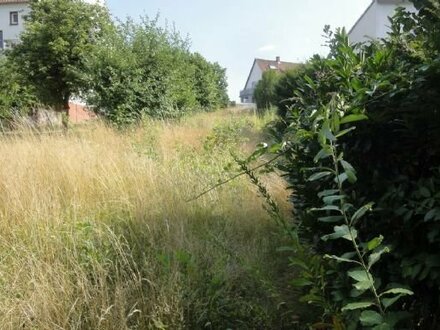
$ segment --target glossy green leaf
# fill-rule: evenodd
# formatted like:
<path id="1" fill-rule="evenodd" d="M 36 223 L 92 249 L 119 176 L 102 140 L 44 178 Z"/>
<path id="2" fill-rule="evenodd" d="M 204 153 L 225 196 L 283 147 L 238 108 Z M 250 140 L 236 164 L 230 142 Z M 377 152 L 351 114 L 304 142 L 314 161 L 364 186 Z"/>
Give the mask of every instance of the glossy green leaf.
<path id="1" fill-rule="evenodd" d="M 325 190 L 319 193 L 318 192 L 318 197 L 321 198 L 326 196 L 333 195 L 339 192 L 339 190 L 337 189 L 328 189 L 330 190 Z"/>
<path id="2" fill-rule="evenodd" d="M 368 289 L 359 290 L 355 288 L 353 288 L 350 292 L 350 297 L 355 298 L 357 298 L 364 294 Z"/>
<path id="3" fill-rule="evenodd" d="M 343 225 L 341 226 L 335 226 L 334 229 L 334 233 L 321 237 L 321 239 L 325 241 L 329 240 L 340 239 L 338 238 L 343 238 L 350 241 L 357 238 L 357 231 L 351 227 L 351 231 L 350 229 L 347 225 Z"/>
<path id="4" fill-rule="evenodd" d="M 326 204 L 333 204 L 334 202 L 343 200 L 343 199 L 347 197 L 343 195 L 336 195 L 332 196 L 328 196 L 323 198 L 323 202 Z"/>
<path id="5" fill-rule="evenodd" d="M 339 207 L 334 205 L 327 205 L 321 208 L 314 208 L 310 210 L 312 211 L 339 211 L 337 212 L 341 213 L 341 211 Z"/>
<path id="6" fill-rule="evenodd" d="M 339 114 L 336 112 L 334 112 L 331 119 L 331 125 L 332 133 L 333 131 L 336 135 L 340 130 L 340 121 Z"/>
<path id="7" fill-rule="evenodd" d="M 330 156 L 331 156 L 331 149 L 330 151 L 329 147 L 323 147 L 314 158 L 314 161 L 317 162 L 322 159 L 324 159 Z"/>
<path id="8" fill-rule="evenodd" d="M 384 247 L 384 248 L 380 250 L 377 252 L 371 254 L 368 259 L 368 269 L 372 269 L 371 268 L 375 263 L 379 261 L 382 255 L 382 254 L 391 252 L 389 251 L 391 250 L 387 247 Z"/>
<path id="9" fill-rule="evenodd" d="M 342 256 L 341 257 L 334 255 L 326 255 L 323 257 L 330 259 L 336 260 L 338 262 L 343 262 L 350 263 L 361 264 L 358 261 L 352 260 L 348 258 L 346 258 Z"/>
<path id="10" fill-rule="evenodd" d="M 362 325 L 365 326 L 372 326 L 381 324 L 383 322 L 383 318 L 382 315 L 375 311 L 371 310 L 367 310 L 362 312 L 359 319 Z"/>
<path id="11" fill-rule="evenodd" d="M 424 219 L 425 222 L 428 221 L 435 219 L 436 220 L 440 219 L 440 208 L 437 207 L 437 208 L 432 209 L 425 214 Z"/>
<path id="12" fill-rule="evenodd" d="M 364 301 L 366 302 L 361 302 L 351 303 L 344 306 L 341 310 L 344 312 L 344 311 L 348 311 L 360 309 L 365 309 L 375 304 L 371 301 Z"/>
<path id="13" fill-rule="evenodd" d="M 357 177 L 354 172 L 349 172 L 349 171 L 344 173 L 347 175 L 347 180 L 348 178 L 349 183 L 353 184 L 357 182 Z"/>
<path id="14" fill-rule="evenodd" d="M 328 124 L 326 122 L 321 129 L 320 134 L 326 139 L 330 141 L 336 141 L 336 137 L 334 135 L 331 131 Z"/>
<path id="15" fill-rule="evenodd" d="M 351 164 L 344 160 L 341 160 L 340 162 L 346 172 L 347 171 L 355 172 L 355 170 Z"/>
<path id="16" fill-rule="evenodd" d="M 402 298 L 402 295 L 398 295 L 390 298 L 381 298 L 381 302 L 382 304 L 385 308 L 386 309 L 393 305 L 395 303 L 401 298 Z"/>
<path id="17" fill-rule="evenodd" d="M 369 277 L 366 271 L 362 269 L 356 269 L 347 272 L 348 276 L 355 280 L 360 282 L 363 281 L 369 281 Z"/>
<path id="18" fill-rule="evenodd" d="M 307 180 L 310 181 L 315 181 L 328 176 L 332 174 L 332 172 L 328 171 L 324 171 L 322 172 L 314 173 L 314 174 L 310 176 Z"/>
<path id="19" fill-rule="evenodd" d="M 346 116 L 341 119 L 340 123 L 343 124 L 360 121 L 367 120 L 368 118 L 366 115 L 362 114 L 353 114 Z"/>
<path id="20" fill-rule="evenodd" d="M 334 181 L 336 182 L 334 183 L 340 183 L 341 185 L 348 179 L 348 175 L 344 172 L 345 173 L 341 173 L 338 177 L 336 177 Z"/>
<path id="21" fill-rule="evenodd" d="M 315 89 L 316 87 L 315 83 L 308 75 L 304 75 L 303 77 L 306 82 L 307 80 L 308 85 L 309 83 L 310 88 Z"/>
<path id="22" fill-rule="evenodd" d="M 268 148 L 268 152 L 271 153 L 277 153 L 283 149 L 286 144 L 285 142 L 281 143 L 277 143 L 272 145 Z"/>
<path id="23" fill-rule="evenodd" d="M 380 236 L 373 239 L 367 243 L 367 249 L 371 251 L 377 248 L 383 241 L 384 238 L 381 234 Z"/>
<path id="24" fill-rule="evenodd" d="M 367 275 L 369 274 L 363 269 L 359 269 L 356 269 L 348 271 L 347 274 L 349 276 L 353 279 L 359 282 L 367 282 L 371 283 L 369 276 L 371 277 L 371 275 Z M 370 286 L 371 288 L 371 285 Z"/>
<path id="25" fill-rule="evenodd" d="M 387 323 L 384 323 L 380 324 L 372 328 L 372 330 L 394 330 L 394 327 L 390 325 Z"/>
<path id="26" fill-rule="evenodd" d="M 326 223 L 333 223 L 342 221 L 344 219 L 343 216 L 328 216 L 326 217 L 320 217 L 319 216 L 318 221 Z"/>
<path id="27" fill-rule="evenodd" d="M 398 294 L 409 295 L 413 295 L 414 293 L 414 292 L 408 289 L 400 288 L 392 288 L 394 289 L 390 289 L 380 294 L 380 296 L 391 294 Z"/>
<path id="28" fill-rule="evenodd" d="M 343 136 L 356 129 L 355 127 L 351 127 L 347 129 L 345 129 L 341 131 L 337 134 L 336 133 L 336 138 L 339 138 Z"/>
<path id="29" fill-rule="evenodd" d="M 367 212 L 372 210 L 373 203 L 368 203 L 360 208 L 355 212 L 351 218 L 351 223 L 353 224 L 355 223 L 367 213 Z"/>
<path id="30" fill-rule="evenodd" d="M 357 256 L 356 252 L 352 251 L 354 252 L 347 252 L 345 253 L 340 257 L 344 258 L 353 259 L 354 257 L 358 257 Z"/>
<path id="31" fill-rule="evenodd" d="M 361 281 L 353 284 L 353 285 L 357 290 L 361 291 L 365 291 L 373 287 L 373 282 L 369 281 Z"/>
<path id="32" fill-rule="evenodd" d="M 348 181 L 353 184 L 354 183 L 357 181 L 356 172 L 352 165 L 346 161 L 345 160 L 341 160 L 340 162 L 344 169 L 345 173 L 347 176 Z"/>

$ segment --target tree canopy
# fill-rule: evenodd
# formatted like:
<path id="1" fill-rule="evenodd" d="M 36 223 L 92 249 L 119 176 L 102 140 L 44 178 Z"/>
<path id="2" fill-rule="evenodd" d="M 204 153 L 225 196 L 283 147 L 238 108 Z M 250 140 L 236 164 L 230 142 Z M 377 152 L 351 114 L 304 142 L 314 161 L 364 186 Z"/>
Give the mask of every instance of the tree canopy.
<path id="1" fill-rule="evenodd" d="M 88 101 L 97 111 L 117 124 L 126 124 L 137 120 L 143 116 L 166 117 L 176 117 L 198 110 L 210 110 L 226 106 L 228 102 L 226 72 L 219 64 L 208 62 L 204 57 L 197 53 L 192 53 L 189 48 L 189 40 L 181 36 L 173 27 L 161 27 L 158 22 L 159 17 L 152 19 L 144 16 L 139 24 L 130 19 L 116 25 L 108 31 L 107 35 L 95 44 L 88 61 L 88 69 L 90 73 L 88 84 Z"/>
<path id="2" fill-rule="evenodd" d="M 21 42 L 15 47 L 10 55 L 12 61 L 16 63 L 20 72 L 34 88 L 41 102 L 53 106 L 58 109 L 68 108 L 68 103 L 70 98 L 81 91 L 87 73 L 84 69 L 86 57 L 103 30 L 103 25 L 109 23 L 109 15 L 103 7 L 86 3 L 80 0 L 60 0 L 54 1 L 48 0 L 30 1 L 31 11 L 26 21 L 26 29 L 21 35 Z"/>

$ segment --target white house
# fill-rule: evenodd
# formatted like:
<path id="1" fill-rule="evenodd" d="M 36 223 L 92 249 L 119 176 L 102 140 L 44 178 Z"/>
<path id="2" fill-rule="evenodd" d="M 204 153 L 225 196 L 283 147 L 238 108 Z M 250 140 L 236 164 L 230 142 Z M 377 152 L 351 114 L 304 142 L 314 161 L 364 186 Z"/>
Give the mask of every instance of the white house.
<path id="1" fill-rule="evenodd" d="M 357 21 L 349 32 L 349 38 L 352 43 L 358 43 L 373 39 L 384 38 L 390 30 L 388 17 L 392 17 L 395 11 L 398 7 L 402 7 L 409 11 L 415 12 L 416 10 L 412 3 L 407 0 L 373 0 L 369 6 Z"/>
<path id="2" fill-rule="evenodd" d="M 20 33 L 24 30 L 25 26 L 25 17 L 29 14 L 30 10 L 29 5 L 29 0 L 0 0 L 0 50 L 6 49 L 17 43 L 19 40 Z M 84 0 L 85 2 L 90 3 L 94 3 L 98 4 L 105 5 L 105 0 Z"/>
<path id="3" fill-rule="evenodd" d="M 24 30 L 24 22 L 25 16 L 29 14 L 29 11 L 28 0 L 0 0 L 0 50 L 10 47 L 14 44 L 18 42 L 20 33 Z"/>
<path id="4" fill-rule="evenodd" d="M 254 99 L 253 97 L 255 88 L 257 84 L 262 78 L 264 72 L 270 70 L 275 70 L 279 72 L 284 72 L 298 65 L 294 63 L 288 62 L 282 62 L 277 56 L 275 60 L 255 59 L 246 82 L 244 89 L 240 93 L 241 103 L 254 103 Z"/>

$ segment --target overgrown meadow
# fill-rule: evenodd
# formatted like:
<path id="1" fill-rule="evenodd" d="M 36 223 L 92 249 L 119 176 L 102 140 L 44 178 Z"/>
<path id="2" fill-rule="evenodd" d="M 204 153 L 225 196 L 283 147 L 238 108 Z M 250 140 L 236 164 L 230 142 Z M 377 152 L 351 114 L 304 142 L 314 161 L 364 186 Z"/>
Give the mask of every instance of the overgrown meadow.
<path id="1" fill-rule="evenodd" d="M 228 105 L 226 70 L 190 49 L 190 42 L 171 26 L 160 24 L 159 18 L 119 21 L 113 20 L 106 9 L 77 0 L 44 0 L 30 2 L 31 11 L 19 44 L 0 55 L 0 83 L 0 154 L 0 329 L 149 329 L 290 328 L 298 322 L 298 310 L 292 303 L 294 294 L 289 285 L 284 256 L 276 250 L 287 240 L 264 209 L 256 188 L 242 176 L 202 195 L 221 181 L 238 175 L 239 169 L 233 157 L 246 158 L 263 138 L 263 127 L 274 116 L 259 117 L 238 109 L 213 112 Z M 17 126 L 17 122 L 42 109 L 50 108 L 63 113 L 64 128 L 47 129 Z M 67 117 L 71 98 L 81 99 L 104 121 L 69 127 Z M 284 180 L 274 173 L 262 178 L 286 215 L 290 216 L 290 206 Z"/>
<path id="2" fill-rule="evenodd" d="M 68 133 L 24 129 L 0 137 L 0 187 L 0 329 L 111 329 L 282 328 L 292 323 L 292 317 L 284 303 L 291 294 L 283 280 L 283 267 L 276 249 L 282 244 L 283 236 L 261 206 L 263 202 L 246 179 L 240 178 L 193 201 L 188 201 L 219 181 L 237 173 L 230 154 L 246 155 L 261 137 L 261 127 L 270 117 L 258 118 L 251 114 L 224 111 L 211 114 L 201 114 L 175 122 L 147 120 L 137 127 L 121 132 L 99 122 L 71 129 Z M 286 214 L 290 213 L 283 180 L 274 175 L 265 178 L 271 192 Z"/>

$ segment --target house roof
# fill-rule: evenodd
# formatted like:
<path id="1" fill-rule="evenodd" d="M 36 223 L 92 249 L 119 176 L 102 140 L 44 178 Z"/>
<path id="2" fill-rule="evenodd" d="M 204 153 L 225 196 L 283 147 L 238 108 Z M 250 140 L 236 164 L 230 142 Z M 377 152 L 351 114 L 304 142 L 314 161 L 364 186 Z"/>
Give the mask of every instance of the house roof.
<path id="1" fill-rule="evenodd" d="M 279 71 L 284 72 L 297 66 L 299 65 L 297 63 L 287 62 L 273 60 L 257 59 L 259 58 L 255 59 L 256 64 L 258 65 L 263 72 L 270 70 L 275 70 Z"/>
<path id="2" fill-rule="evenodd" d="M 3 4 L 9 4 L 22 3 L 26 3 L 30 1 L 28 0 L 0 0 L 0 5 Z"/>
<path id="3" fill-rule="evenodd" d="M 281 72 L 285 72 L 290 69 L 294 68 L 300 65 L 301 64 L 296 63 L 279 61 L 279 60 L 278 56 L 276 60 L 270 60 L 260 59 L 256 58 L 254 61 L 247 79 L 245 84 L 245 88 L 247 86 L 252 73 L 253 68 L 257 65 L 261 69 L 263 73 L 269 70 L 275 70 Z"/>

